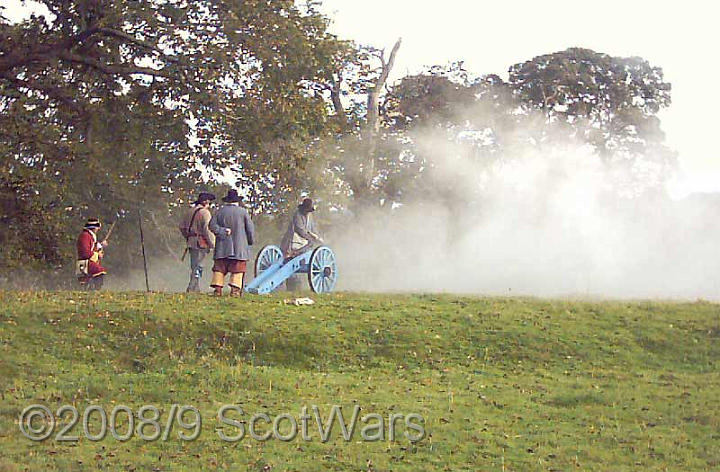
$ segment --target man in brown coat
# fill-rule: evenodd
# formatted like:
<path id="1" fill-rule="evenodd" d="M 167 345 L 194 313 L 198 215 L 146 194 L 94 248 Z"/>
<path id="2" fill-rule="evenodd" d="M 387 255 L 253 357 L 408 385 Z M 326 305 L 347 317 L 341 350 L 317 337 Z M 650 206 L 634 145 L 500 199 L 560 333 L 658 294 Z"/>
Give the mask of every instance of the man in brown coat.
<path id="1" fill-rule="evenodd" d="M 209 226 L 212 216 L 209 208 L 210 202 L 216 199 L 215 195 L 205 192 L 201 192 L 197 200 L 193 203 L 193 207 L 187 211 L 179 225 L 180 232 L 186 240 L 186 249 L 190 256 L 190 266 L 191 272 L 189 285 L 186 290 L 188 292 L 200 292 L 200 282 L 203 272 L 203 262 L 205 258 L 215 246 L 215 235 L 210 231 Z"/>

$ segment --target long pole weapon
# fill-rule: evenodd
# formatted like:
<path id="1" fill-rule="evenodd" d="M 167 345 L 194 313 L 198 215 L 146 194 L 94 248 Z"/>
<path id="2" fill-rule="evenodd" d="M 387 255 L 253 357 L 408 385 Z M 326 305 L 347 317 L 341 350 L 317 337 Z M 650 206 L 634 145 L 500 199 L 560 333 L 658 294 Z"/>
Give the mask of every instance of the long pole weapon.
<path id="1" fill-rule="evenodd" d="M 141 210 L 138 208 L 138 219 L 140 234 L 140 236 L 142 251 L 144 270 L 146 289 L 147 292 L 151 292 L 150 291 L 148 276 L 147 262 L 146 255 L 144 240 L 144 235 L 143 231 L 142 222 Z"/>
<path id="2" fill-rule="evenodd" d="M 117 222 L 117 217 L 114 222 L 111 225 L 105 237 L 104 236 L 104 240 L 108 240 L 112 233 Z"/>

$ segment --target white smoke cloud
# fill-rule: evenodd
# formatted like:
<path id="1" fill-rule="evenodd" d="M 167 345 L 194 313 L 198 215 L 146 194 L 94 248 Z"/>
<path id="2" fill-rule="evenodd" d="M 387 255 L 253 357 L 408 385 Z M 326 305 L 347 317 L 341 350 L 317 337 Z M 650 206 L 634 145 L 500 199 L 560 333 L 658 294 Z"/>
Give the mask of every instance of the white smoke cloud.
<path id="1" fill-rule="evenodd" d="M 563 296 L 679 298 L 719 298 L 720 292 L 717 277 L 720 272 L 720 252 L 716 251 L 720 235 L 720 199 L 703 195 L 677 202 L 653 192 L 639 197 L 618 196 L 617 181 L 638 182 L 638 166 L 619 173 L 616 168 L 611 171 L 589 147 L 578 144 L 547 144 L 539 152 L 535 146 L 488 164 L 464 157 L 444 133 L 427 131 L 415 138 L 418 146 L 434 164 L 436 184 L 450 188 L 457 198 L 450 206 L 447 201 L 408 203 L 388 214 L 367 214 L 351 227 L 336 228 L 329 239 L 337 254 L 341 271 L 340 288 L 347 290 L 437 292 Z M 647 171 L 650 158 L 639 171 Z"/>

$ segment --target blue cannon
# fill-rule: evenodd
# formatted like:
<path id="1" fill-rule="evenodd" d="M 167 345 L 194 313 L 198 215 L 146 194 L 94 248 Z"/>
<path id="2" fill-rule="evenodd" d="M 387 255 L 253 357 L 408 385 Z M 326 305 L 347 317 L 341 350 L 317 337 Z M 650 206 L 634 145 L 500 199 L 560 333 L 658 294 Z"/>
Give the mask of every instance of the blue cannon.
<path id="1" fill-rule="evenodd" d="M 285 259 L 283 253 L 279 247 L 274 245 L 265 245 L 256 256 L 254 271 L 255 277 L 245 288 L 246 292 L 254 294 L 267 294 L 279 288 L 287 279 L 295 274 L 302 273 L 307 274 L 309 286 L 314 293 L 324 293 L 331 292 L 336 285 L 338 274 L 335 256 L 332 250 L 326 246 L 320 246 L 289 259 Z"/>

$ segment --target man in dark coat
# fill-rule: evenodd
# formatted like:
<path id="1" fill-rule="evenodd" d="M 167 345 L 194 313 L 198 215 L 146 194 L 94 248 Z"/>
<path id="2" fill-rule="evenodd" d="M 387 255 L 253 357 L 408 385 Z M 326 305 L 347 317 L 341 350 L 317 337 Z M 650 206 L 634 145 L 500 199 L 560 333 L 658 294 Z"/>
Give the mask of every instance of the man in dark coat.
<path id="1" fill-rule="evenodd" d="M 181 233 L 186 240 L 186 251 L 190 257 L 190 266 L 191 270 L 190 281 L 186 290 L 188 292 L 200 292 L 200 283 L 203 273 L 203 262 L 206 257 L 214 247 L 215 243 L 215 235 L 210 231 L 209 226 L 212 216 L 209 208 L 211 201 L 217 199 L 213 193 L 201 192 L 191 208 L 184 215 L 179 225 L 179 229 Z"/>
<path id="2" fill-rule="evenodd" d="M 243 280 L 247 261 L 250 257 L 250 246 L 254 245 L 255 235 L 255 229 L 252 221 L 246 209 L 240 206 L 241 199 L 236 189 L 231 189 L 222 200 L 226 203 L 211 220 L 209 227 L 216 236 L 212 282 L 211 285 L 214 289 L 214 295 L 218 296 L 222 295 L 225 275 L 230 273 L 229 285 L 233 296 L 241 296 L 243 287 Z"/>

